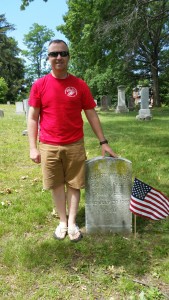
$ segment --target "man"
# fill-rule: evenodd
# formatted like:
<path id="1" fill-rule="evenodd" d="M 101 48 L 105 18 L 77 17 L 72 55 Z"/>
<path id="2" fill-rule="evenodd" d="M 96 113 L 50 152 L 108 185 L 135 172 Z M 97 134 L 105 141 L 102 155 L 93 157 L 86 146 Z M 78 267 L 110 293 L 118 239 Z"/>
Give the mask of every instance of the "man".
<path id="1" fill-rule="evenodd" d="M 83 237 L 76 223 L 76 218 L 80 197 L 80 189 L 84 187 L 85 158 L 86 160 L 83 137 L 83 122 L 80 111 L 84 110 L 87 118 L 95 134 L 100 142 L 103 157 L 107 151 L 113 157 L 117 156 L 109 146 L 107 141 L 103 133 L 99 119 L 94 109 L 95 103 L 88 86 L 84 81 L 68 73 L 69 51 L 67 44 L 61 40 L 54 40 L 50 42 L 48 49 L 48 59 L 51 65 L 51 73 L 37 80 L 33 85 L 31 89 L 29 101 L 28 131 L 30 148 L 30 157 L 36 164 L 41 162 L 43 177 L 44 189 L 51 189 L 54 202 L 56 206 L 60 221 L 54 233 L 54 237 L 60 240 L 64 239 L 67 233 L 71 241 L 76 242 Z M 68 221 L 66 213 L 66 204 L 68 204 Z M 38 148 L 37 141 L 39 136 L 40 144 Z M 39 134 L 37 128 L 40 127 Z"/>

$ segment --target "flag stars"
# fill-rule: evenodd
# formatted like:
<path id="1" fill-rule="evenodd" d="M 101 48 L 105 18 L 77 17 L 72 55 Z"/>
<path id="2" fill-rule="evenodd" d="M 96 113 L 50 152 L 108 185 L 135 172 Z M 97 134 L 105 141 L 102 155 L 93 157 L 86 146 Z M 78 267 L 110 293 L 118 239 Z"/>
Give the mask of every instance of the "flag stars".
<path id="1" fill-rule="evenodd" d="M 140 200 L 144 200 L 144 199 L 147 194 L 151 189 L 152 188 L 148 185 L 135 178 L 134 183 L 133 189 L 132 192 L 133 196 L 138 197 L 139 197 Z"/>

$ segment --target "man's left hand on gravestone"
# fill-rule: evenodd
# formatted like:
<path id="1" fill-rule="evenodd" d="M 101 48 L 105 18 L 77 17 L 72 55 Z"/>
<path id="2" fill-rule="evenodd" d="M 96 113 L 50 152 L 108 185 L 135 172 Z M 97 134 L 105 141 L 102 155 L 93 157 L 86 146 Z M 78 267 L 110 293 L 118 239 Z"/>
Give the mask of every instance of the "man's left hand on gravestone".
<path id="1" fill-rule="evenodd" d="M 106 152 L 107 153 L 112 157 L 117 158 L 118 156 L 111 148 L 108 144 L 103 144 L 101 145 L 102 151 L 102 155 L 103 157 L 106 156 Z"/>

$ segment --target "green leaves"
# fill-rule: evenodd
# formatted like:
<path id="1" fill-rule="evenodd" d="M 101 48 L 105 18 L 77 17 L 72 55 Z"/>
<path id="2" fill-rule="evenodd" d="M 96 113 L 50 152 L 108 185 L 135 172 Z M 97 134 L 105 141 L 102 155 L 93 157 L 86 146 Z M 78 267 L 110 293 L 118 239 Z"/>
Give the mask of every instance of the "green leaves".
<path id="1" fill-rule="evenodd" d="M 17 43 L 12 37 L 8 37 L 7 35 L 8 31 L 13 30 L 14 30 L 14 25 L 9 24 L 6 19 L 4 15 L 0 15 L 0 54 L 1 52 L 0 59 L 0 77 L 4 78 L 8 88 L 7 90 L 3 88 L 4 93 L 0 100 L 1 103 L 5 103 L 7 101 L 14 102 L 17 94 L 23 89 L 24 75 L 24 68 L 23 61 L 20 57 L 19 59 L 20 50 L 18 47 Z M 1 82 L 1 87 L 5 85 Z"/>
<path id="2" fill-rule="evenodd" d="M 5 99 L 6 101 L 5 97 L 8 91 L 8 86 L 4 78 L 0 77 L 0 101 L 1 103 L 5 103 L 6 102 Z"/>
<path id="3" fill-rule="evenodd" d="M 26 34 L 24 36 L 24 43 L 26 46 L 28 50 L 26 50 L 22 51 L 22 54 L 30 61 L 30 65 L 29 62 L 27 68 L 28 77 L 34 78 L 40 77 L 44 74 L 46 70 L 45 68 L 46 64 L 47 50 L 46 43 L 49 42 L 54 35 L 54 32 L 45 26 L 35 23 L 30 27 L 30 31 Z"/>
<path id="4" fill-rule="evenodd" d="M 25 10 L 28 5 L 29 7 L 29 3 L 33 2 L 35 0 L 21 0 L 21 4 L 20 8 L 21 10 Z M 42 1 L 46 2 L 49 0 L 44 0 Z"/>

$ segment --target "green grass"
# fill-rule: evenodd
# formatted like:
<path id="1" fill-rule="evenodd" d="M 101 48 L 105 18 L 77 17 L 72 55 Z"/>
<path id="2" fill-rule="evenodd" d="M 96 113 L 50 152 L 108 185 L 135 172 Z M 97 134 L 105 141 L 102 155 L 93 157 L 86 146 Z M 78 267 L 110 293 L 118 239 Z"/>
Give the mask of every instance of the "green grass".
<path id="1" fill-rule="evenodd" d="M 133 235 L 126 236 L 115 234 L 109 234 L 85 235 L 85 211 L 84 207 L 85 195 L 83 190 L 81 194 L 81 201 L 77 220 L 84 233 L 83 241 L 73 245 L 68 238 L 61 242 L 53 239 L 53 231 L 59 221 L 51 214 L 53 207 L 50 192 L 42 190 L 42 179 L 40 166 L 33 164 L 29 158 L 28 139 L 21 134 L 26 127 L 26 119 L 24 115 L 16 115 L 14 106 L 0 105 L 0 109 L 4 110 L 5 117 L 0 119 L 0 299 L 34 300 L 41 299 L 113 300 L 134 300 L 169 299 L 169 218 L 156 222 L 137 217 L 137 235 L 135 239 Z M 113 150 L 123 157 L 132 161 L 133 179 L 136 177 L 153 186 L 169 196 L 169 181 L 168 177 L 169 163 L 169 141 L 168 137 L 169 121 L 169 108 L 152 109 L 153 121 L 136 121 L 137 112 L 131 112 L 127 114 L 116 114 L 112 112 L 98 112 L 107 138 Z M 88 159 L 101 155 L 97 140 L 84 117 L 85 141 Z"/>

